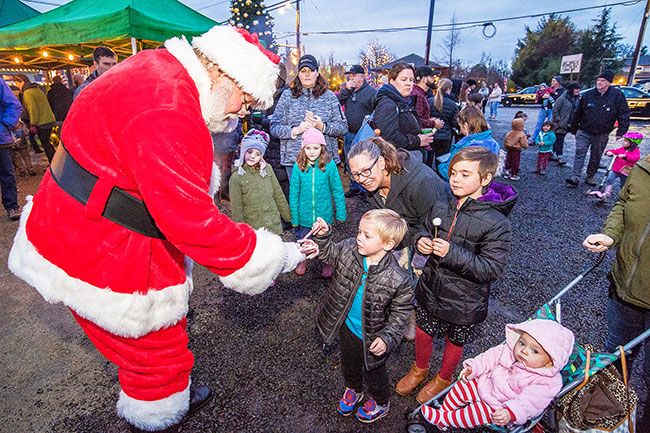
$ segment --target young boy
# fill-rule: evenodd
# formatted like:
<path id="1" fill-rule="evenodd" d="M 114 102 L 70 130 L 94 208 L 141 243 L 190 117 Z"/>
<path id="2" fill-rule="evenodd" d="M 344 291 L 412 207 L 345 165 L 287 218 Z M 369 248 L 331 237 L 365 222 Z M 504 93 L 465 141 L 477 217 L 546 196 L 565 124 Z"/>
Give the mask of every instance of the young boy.
<path id="1" fill-rule="evenodd" d="M 428 378 L 434 337 L 445 337 L 445 346 L 440 367 L 433 379 L 424 386 L 416 396 L 417 402 L 424 403 L 450 385 L 453 374 L 461 359 L 464 345 L 474 340 L 477 326 L 487 317 L 490 284 L 503 274 L 510 251 L 510 226 L 507 216 L 517 200 L 517 193 L 513 188 L 493 181 L 498 165 L 498 156 L 481 146 L 470 146 L 460 150 L 449 163 L 450 186 L 455 199 L 435 203 L 424 223 L 425 231 L 415 236 L 418 252 L 430 256 L 416 288 L 416 318 L 415 361 L 411 369 L 396 385 L 396 392 L 401 395 L 409 395 Z M 439 225 L 433 226 L 434 218 Z"/>
<path id="2" fill-rule="evenodd" d="M 413 283 L 409 273 L 400 266 L 391 251 L 400 243 L 408 229 L 407 223 L 394 211 L 387 209 L 376 209 L 367 212 L 362 216 L 356 238 L 349 238 L 336 243 L 330 240 L 330 227 L 319 217 L 313 227 L 319 258 L 333 265 L 334 273 L 330 287 L 317 312 L 317 326 L 327 344 L 331 343 L 338 332 L 340 338 L 341 364 L 346 387 L 337 409 L 340 415 L 347 416 L 356 411 L 355 418 L 364 423 L 371 423 L 387 415 L 389 408 L 389 396 L 390 392 L 385 362 L 390 352 L 398 346 L 402 338 L 404 328 L 413 309 Z M 364 380 L 369 398 L 360 406 L 364 396 Z M 311 241 L 306 241 L 303 245 L 308 249 Z"/>

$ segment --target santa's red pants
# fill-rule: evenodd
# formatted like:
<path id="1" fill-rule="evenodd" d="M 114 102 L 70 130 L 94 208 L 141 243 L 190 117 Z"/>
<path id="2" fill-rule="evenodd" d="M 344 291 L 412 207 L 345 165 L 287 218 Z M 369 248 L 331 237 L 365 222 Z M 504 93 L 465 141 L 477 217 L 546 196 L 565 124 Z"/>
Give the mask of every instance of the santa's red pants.
<path id="1" fill-rule="evenodd" d="M 157 426 L 157 417 L 164 417 L 175 420 L 180 419 L 186 413 L 189 402 L 189 379 L 194 361 L 193 355 L 187 347 L 189 341 L 186 329 L 187 322 L 185 318 L 170 327 L 149 333 L 136 339 L 118 336 L 79 316 L 73 311 L 73 315 L 93 344 L 107 359 L 118 366 L 118 377 L 123 392 L 126 396 L 122 411 L 118 401 L 118 412 L 133 424 L 146 427 Z"/>

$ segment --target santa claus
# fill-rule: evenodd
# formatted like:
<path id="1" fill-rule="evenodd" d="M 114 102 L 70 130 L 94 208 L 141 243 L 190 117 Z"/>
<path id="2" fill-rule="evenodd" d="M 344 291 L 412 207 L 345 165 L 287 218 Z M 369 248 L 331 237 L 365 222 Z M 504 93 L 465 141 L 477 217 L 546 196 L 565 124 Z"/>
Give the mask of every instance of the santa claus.
<path id="1" fill-rule="evenodd" d="M 36 194 L 27 199 L 8 262 L 12 272 L 36 288 L 48 302 L 65 304 L 91 341 L 104 356 L 117 365 L 121 388 L 116 412 L 141 430 L 156 431 L 178 423 L 188 412 L 204 404 L 211 396 L 209 388 L 191 386 L 190 374 L 195 360 L 187 347 L 186 316 L 192 285 L 192 259 L 218 275 L 225 286 L 250 295 L 262 292 L 282 272 L 291 271 L 304 257 L 295 243 L 284 243 L 277 235 L 230 221 L 213 203 L 214 180 L 220 179 L 213 166 L 213 148 L 210 132 L 230 131 L 251 104 L 270 106 L 275 88 L 279 57 L 261 47 L 255 34 L 223 25 L 193 39 L 191 46 L 183 37 L 167 40 L 164 49 L 143 51 L 103 74 L 76 99 L 63 127 L 60 147 Z"/>

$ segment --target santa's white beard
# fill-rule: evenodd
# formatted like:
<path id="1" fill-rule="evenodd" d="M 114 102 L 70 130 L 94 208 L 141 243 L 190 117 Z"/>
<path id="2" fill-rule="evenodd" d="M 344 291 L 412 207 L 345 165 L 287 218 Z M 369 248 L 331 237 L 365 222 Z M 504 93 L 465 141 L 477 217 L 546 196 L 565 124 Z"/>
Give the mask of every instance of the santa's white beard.
<path id="1" fill-rule="evenodd" d="M 208 103 L 203 112 L 204 119 L 209 130 L 214 133 L 224 133 L 231 132 L 237 127 L 239 119 L 237 115 L 232 113 L 226 114 L 224 112 L 230 96 L 234 87 L 234 83 L 224 82 L 223 81 L 210 91 L 210 95 L 208 99 Z"/>

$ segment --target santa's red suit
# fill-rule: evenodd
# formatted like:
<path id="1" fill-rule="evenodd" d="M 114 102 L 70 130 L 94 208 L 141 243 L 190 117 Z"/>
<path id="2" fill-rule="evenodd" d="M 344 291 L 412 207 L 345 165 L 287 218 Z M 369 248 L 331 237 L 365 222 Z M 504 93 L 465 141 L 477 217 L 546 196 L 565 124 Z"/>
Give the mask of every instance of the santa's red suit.
<path id="1" fill-rule="evenodd" d="M 12 272 L 36 288 L 47 301 L 65 303 L 99 351 L 117 365 L 121 389 L 117 412 L 131 423 L 146 430 L 161 429 L 178 422 L 188 410 L 190 374 L 193 362 L 185 329 L 189 295 L 192 290 L 191 262 L 187 256 L 220 276 L 224 285 L 246 294 L 260 293 L 282 272 L 295 265 L 295 244 L 287 244 L 268 232 L 233 222 L 218 211 L 209 192 L 213 167 L 213 145 L 201 111 L 210 88 L 210 78 L 187 41 L 176 38 L 167 42 L 167 49 L 143 51 L 102 75 L 83 91 L 72 106 L 62 130 L 62 142 L 72 158 L 98 178 L 85 206 L 62 189 L 47 171 L 35 196 L 28 198 L 8 262 Z M 221 69 L 236 80 L 242 89 L 264 103 L 271 99 L 277 66 L 232 28 L 217 28 L 211 38 L 200 39 L 212 61 L 224 56 Z M 114 186 L 143 201 L 165 239 L 141 235 L 102 216 L 106 201 Z M 252 57 L 254 64 L 227 64 L 232 58 Z M 219 40 L 223 39 L 227 49 L 220 51 Z M 229 53 L 234 48 L 244 53 Z"/>

